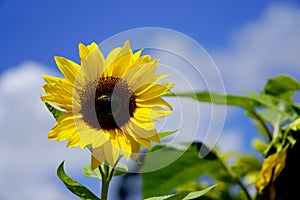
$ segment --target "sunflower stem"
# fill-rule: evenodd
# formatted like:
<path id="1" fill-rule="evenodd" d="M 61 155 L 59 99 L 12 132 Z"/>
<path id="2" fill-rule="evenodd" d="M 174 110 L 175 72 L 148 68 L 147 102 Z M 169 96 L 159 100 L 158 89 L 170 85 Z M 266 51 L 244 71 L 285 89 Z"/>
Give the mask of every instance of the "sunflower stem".
<path id="1" fill-rule="evenodd" d="M 114 173 L 115 169 L 117 165 L 117 164 L 121 158 L 121 155 L 117 160 L 113 167 L 112 168 L 106 163 L 105 162 L 101 165 L 99 166 L 99 170 L 101 174 L 102 178 L 101 195 L 101 200 L 107 200 L 108 195 L 109 185 Z"/>
<path id="2" fill-rule="evenodd" d="M 110 175 L 110 170 L 108 165 L 104 163 L 99 167 L 99 168 L 102 178 L 101 195 L 101 200 L 107 200 L 109 187 L 110 181 L 111 180 Z"/>

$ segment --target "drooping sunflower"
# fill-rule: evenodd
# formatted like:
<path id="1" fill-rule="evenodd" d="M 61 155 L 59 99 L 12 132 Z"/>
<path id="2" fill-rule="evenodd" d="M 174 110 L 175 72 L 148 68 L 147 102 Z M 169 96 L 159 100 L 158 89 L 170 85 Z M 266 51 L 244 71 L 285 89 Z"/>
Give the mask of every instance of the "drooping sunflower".
<path id="1" fill-rule="evenodd" d="M 97 44 L 93 43 L 87 46 L 79 44 L 80 65 L 72 61 L 62 57 L 55 57 L 56 64 L 64 76 L 64 78 L 42 75 L 46 83 L 43 87 L 45 95 L 41 97 L 42 101 L 52 104 L 59 107 L 65 111 L 56 121 L 52 130 L 50 130 L 48 135 L 50 140 L 68 140 L 67 147 L 71 147 L 80 146 L 82 149 L 89 145 L 92 151 L 92 168 L 98 167 L 102 162 L 106 162 L 113 167 L 121 154 L 128 160 L 129 158 L 136 159 L 140 151 L 140 147 L 144 146 L 151 150 L 151 142 L 160 142 L 155 125 L 154 120 L 165 117 L 172 112 L 172 107 L 160 96 L 170 91 L 174 84 L 171 82 L 157 83 L 162 79 L 169 75 L 155 75 L 158 65 L 158 60 L 151 60 L 150 55 L 141 56 L 142 50 L 133 53 L 129 41 L 126 41 L 123 46 L 113 49 L 105 59 Z"/>

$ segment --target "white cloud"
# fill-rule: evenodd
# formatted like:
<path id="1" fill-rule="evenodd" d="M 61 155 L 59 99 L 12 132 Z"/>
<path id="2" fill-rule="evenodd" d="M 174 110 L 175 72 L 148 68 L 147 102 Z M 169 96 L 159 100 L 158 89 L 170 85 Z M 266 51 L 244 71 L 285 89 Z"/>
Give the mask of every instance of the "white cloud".
<path id="1" fill-rule="evenodd" d="M 240 132 L 234 129 L 230 130 L 230 129 L 223 131 L 221 136 L 218 141 L 218 150 L 219 150 L 224 153 L 231 152 L 241 152 L 242 149 L 243 151 L 244 138 Z"/>
<path id="2" fill-rule="evenodd" d="M 66 149 L 64 142 L 49 141 L 47 138 L 47 133 L 53 126 L 54 120 L 41 101 L 39 97 L 42 93 L 41 87 L 44 83 L 41 76 L 42 73 L 54 74 L 46 68 L 36 63 L 25 63 L 1 74 L 0 79 L 0 119 L 1 129 L 0 152 L 0 198 L 13 200 L 22 199 L 26 200 L 39 199 L 51 200 L 56 199 L 73 199 L 75 198 L 62 187 L 64 187 L 56 177 L 55 172 L 58 165 L 62 160 L 66 160 L 66 170 L 76 177 L 85 163 L 89 161 L 89 153 L 78 148 L 70 149 Z"/>
<path id="3" fill-rule="evenodd" d="M 300 47 L 300 9 L 284 5 L 274 5 L 269 8 L 259 20 L 244 26 L 232 39 L 232 43 L 231 47 L 217 53 L 212 56 L 219 68 L 223 76 L 226 89 L 228 93 L 241 94 L 240 89 L 244 89 L 259 92 L 263 89 L 264 84 L 267 82 L 268 78 L 274 77 L 280 74 L 286 74 L 300 80 L 300 61 L 299 57 Z M 228 141 L 235 144 L 231 145 L 232 150 L 243 149 L 240 144 L 251 143 L 250 139 L 246 132 L 239 132 L 233 128 L 241 125 L 237 124 L 232 124 L 231 130 L 224 130 L 218 145 L 222 149 L 228 151 Z M 231 117 L 231 114 L 226 117 Z M 238 114 L 233 112 L 232 114 Z M 239 137 L 238 134 L 243 137 Z"/>
<path id="4" fill-rule="evenodd" d="M 218 52 L 212 52 L 211 55 L 221 73 L 227 93 L 241 94 L 240 89 L 252 90 L 257 92 L 261 91 L 268 78 L 274 77 L 280 74 L 284 74 L 291 75 L 300 81 L 300 61 L 299 57 L 300 47 L 300 9 L 284 5 L 272 5 L 266 11 L 260 19 L 244 26 L 231 38 L 231 45 Z M 204 51 L 200 52 L 197 47 L 181 36 L 176 37 L 172 35 L 162 35 L 156 39 L 157 46 L 166 46 L 167 49 L 173 50 L 190 62 L 197 65 L 201 77 L 192 77 L 187 63 L 180 62 L 173 58 L 165 56 L 166 52 L 159 53 L 158 57 L 162 56 L 161 62 L 175 68 L 181 72 L 183 77 L 189 77 L 188 82 L 193 84 L 192 88 L 204 90 L 223 92 L 219 84 L 214 84 L 219 82 L 217 70 L 214 69 L 214 63 L 208 59 Z M 218 137 L 218 133 L 213 130 L 209 130 L 205 125 L 210 123 L 212 114 L 214 114 L 214 120 L 219 121 L 219 124 L 211 124 L 221 126 L 223 122 L 223 113 L 216 114 L 216 111 L 212 110 L 208 107 L 204 107 L 200 109 L 200 123 L 205 124 L 200 127 L 200 138 L 207 133 L 208 139 L 203 141 L 213 144 Z M 249 142 L 251 141 L 238 141 L 242 138 L 236 135 L 244 135 L 237 130 L 233 130 L 241 124 L 232 124 L 229 130 L 224 130 L 221 137 L 223 138 L 218 142 L 218 146 L 227 151 L 226 140 L 227 137 L 237 143 Z M 233 110 L 228 108 L 227 117 L 232 117 L 233 114 L 238 114 Z M 231 145 L 233 151 L 243 147 L 240 145 Z M 184 119 L 193 124 L 197 118 Z M 175 77 L 175 83 L 180 85 L 180 79 Z M 184 112 L 188 112 L 195 107 L 192 106 Z M 185 124 L 187 128 L 190 125 Z M 185 86 L 182 90 L 186 90 Z M 190 134 L 186 132 L 182 134 Z"/>
<path id="5" fill-rule="evenodd" d="M 261 19 L 245 26 L 232 38 L 232 47 L 213 55 L 213 57 L 222 73 L 228 92 L 239 92 L 239 89 L 243 88 L 243 89 L 260 91 L 267 79 L 278 75 L 282 73 L 291 75 L 300 78 L 300 62 L 299 58 L 300 46 L 300 9 L 284 5 L 274 5 L 268 9 Z"/>

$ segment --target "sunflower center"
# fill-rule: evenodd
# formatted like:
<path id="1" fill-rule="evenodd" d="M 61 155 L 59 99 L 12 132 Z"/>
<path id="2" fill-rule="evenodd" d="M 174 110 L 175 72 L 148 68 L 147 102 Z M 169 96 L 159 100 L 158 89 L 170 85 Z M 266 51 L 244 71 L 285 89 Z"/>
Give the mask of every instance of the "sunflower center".
<path id="1" fill-rule="evenodd" d="M 110 77 L 106 77 L 104 78 L 100 78 L 94 82 L 87 84 L 84 94 L 81 95 L 81 111 L 84 121 L 92 127 L 95 128 L 109 130 L 119 128 L 128 122 L 133 115 L 136 108 L 135 95 L 129 88 L 128 84 L 120 78 Z"/>

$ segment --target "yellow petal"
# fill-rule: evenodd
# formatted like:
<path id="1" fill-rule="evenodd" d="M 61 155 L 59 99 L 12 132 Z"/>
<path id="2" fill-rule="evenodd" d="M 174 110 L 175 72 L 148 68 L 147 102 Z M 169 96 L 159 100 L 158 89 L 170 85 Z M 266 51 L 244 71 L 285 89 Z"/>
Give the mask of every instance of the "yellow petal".
<path id="1" fill-rule="evenodd" d="M 121 50 L 120 51 L 120 55 L 125 54 L 129 52 L 133 53 L 132 52 L 130 45 L 130 41 L 128 40 L 126 41 L 125 42 Z"/>
<path id="2" fill-rule="evenodd" d="M 145 64 L 150 62 L 151 58 L 151 56 L 150 55 L 146 55 L 139 57 L 143 49 L 140 50 L 133 55 L 133 65 L 136 66 L 141 66 Z"/>
<path id="3" fill-rule="evenodd" d="M 165 101 L 165 100 L 160 97 L 157 97 L 157 98 L 146 101 L 135 102 L 137 103 L 135 104 L 139 107 L 143 107 L 141 108 L 145 107 L 147 108 L 157 106 L 163 106 L 168 107 L 171 111 L 173 110 L 171 105 Z"/>
<path id="4" fill-rule="evenodd" d="M 90 144 L 94 147 L 92 148 L 96 148 L 103 145 L 109 138 L 102 129 L 98 130 L 91 127 L 82 120 L 77 120 L 79 121 L 76 121 L 77 130 L 80 137 L 85 146 Z"/>
<path id="5" fill-rule="evenodd" d="M 76 128 L 74 125 L 74 119 L 72 118 L 68 119 L 63 120 L 65 121 L 60 122 L 56 122 L 54 127 L 49 131 L 48 135 L 48 139 L 52 140 L 56 140 L 60 141 L 63 140 L 67 140 L 71 139 L 71 136 L 76 132 Z M 65 115 L 64 113 L 63 115 Z"/>
<path id="6" fill-rule="evenodd" d="M 49 94 L 56 94 L 62 97 L 72 97 L 72 90 L 73 88 L 68 87 L 64 87 L 65 85 L 49 84 L 47 84 L 42 87 L 42 88 L 44 92 L 48 95 Z"/>
<path id="7" fill-rule="evenodd" d="M 260 172 L 257 176 L 255 184 L 257 190 L 260 195 L 266 187 L 272 185 L 285 167 L 286 160 L 287 154 L 287 149 L 285 149 L 280 152 L 271 155 L 266 158 L 263 163 L 262 168 Z"/>
<path id="8" fill-rule="evenodd" d="M 149 139 L 149 140 L 153 142 L 160 143 L 160 139 L 158 135 L 159 134 L 154 134 L 156 135 L 153 135 L 147 138 Z"/>
<path id="9" fill-rule="evenodd" d="M 82 117 L 79 115 L 75 115 L 71 112 L 67 112 L 69 113 L 65 113 L 59 116 L 58 120 L 57 118 L 57 123 L 61 123 L 66 121 L 70 121 L 69 120 L 73 122 L 75 121 L 73 120 L 79 119 Z"/>
<path id="10" fill-rule="evenodd" d="M 145 123 L 147 122 L 141 122 L 137 120 L 133 117 L 131 117 L 130 120 L 132 123 L 139 127 L 141 127 L 145 130 L 150 130 L 148 131 L 155 129 L 154 121 L 153 123 L 152 121 L 150 122 Z"/>
<path id="11" fill-rule="evenodd" d="M 171 82 L 164 82 L 166 83 L 159 84 L 152 87 L 148 90 L 142 94 L 137 97 L 136 100 L 137 102 L 144 101 L 145 101 L 156 98 L 164 94 L 165 94 L 170 91 L 170 89 L 174 87 L 175 84 Z"/>
<path id="12" fill-rule="evenodd" d="M 46 95 L 59 95 L 63 98 L 68 97 L 72 97 L 72 91 L 69 91 L 66 87 L 58 86 L 54 84 L 47 84 L 43 86 L 42 89 Z M 61 93 L 62 92 L 64 93 Z"/>
<path id="13" fill-rule="evenodd" d="M 103 72 L 105 67 L 104 64 L 104 58 L 102 52 L 98 49 L 100 48 L 95 48 L 91 50 L 85 58 L 81 65 L 82 65 L 81 70 L 87 79 L 88 81 L 92 81 L 96 80 L 101 76 Z"/>
<path id="14" fill-rule="evenodd" d="M 151 124 L 152 127 L 150 127 L 147 129 L 144 128 L 144 127 L 136 125 L 135 123 L 130 122 L 126 125 L 132 130 L 133 130 L 133 133 L 135 137 L 140 138 L 145 138 L 149 140 L 149 137 L 156 135 L 157 135 L 157 132 L 153 122 L 148 124 Z M 145 124 L 144 122 L 143 124 Z"/>
<path id="15" fill-rule="evenodd" d="M 151 122 L 154 120 L 150 118 L 150 108 L 136 108 L 135 112 L 134 113 L 134 118 L 139 121 L 142 122 Z"/>
<path id="16" fill-rule="evenodd" d="M 131 136 L 135 141 L 144 146 L 148 149 L 151 150 L 151 144 L 149 140 L 145 138 L 141 138 L 137 136 L 137 132 L 136 132 L 133 130 L 132 130 L 130 126 L 126 126 L 125 128 L 125 132 Z"/>
<path id="17" fill-rule="evenodd" d="M 133 61 L 133 56 L 129 41 L 126 41 L 123 47 L 114 49 L 108 56 L 105 62 L 105 63 L 107 67 L 104 72 L 103 75 L 103 77 L 107 77 L 112 76 L 117 78 L 121 78 L 125 73 L 133 67 L 132 63 Z"/>
<path id="18" fill-rule="evenodd" d="M 132 150 L 131 157 L 134 161 L 135 160 L 138 158 L 140 150 L 140 144 L 134 140 L 131 136 L 127 135 L 127 139 L 129 140 L 131 147 L 131 152 Z"/>
<path id="19" fill-rule="evenodd" d="M 132 57 L 132 61 L 134 65 L 139 64 L 137 63 L 140 58 L 140 56 L 142 52 L 144 49 L 140 49 L 140 50 L 134 53 Z"/>
<path id="20" fill-rule="evenodd" d="M 60 141 L 63 140 L 67 140 L 69 141 L 67 145 L 67 147 L 72 147 L 79 146 L 83 149 L 85 145 L 82 142 L 77 132 L 77 130 L 74 123 L 74 119 L 71 113 L 66 113 L 62 115 L 61 115 L 55 125 L 51 131 L 49 131 L 48 138 L 51 140 L 56 140 Z"/>
<path id="21" fill-rule="evenodd" d="M 118 59 L 118 56 L 122 48 L 120 47 L 116 47 L 118 48 L 113 49 L 108 55 L 105 60 L 105 66 L 107 66 L 111 65 L 112 62 L 116 60 L 117 57 Z"/>
<path id="22" fill-rule="evenodd" d="M 80 66 L 74 62 L 62 57 L 55 56 L 54 58 L 58 67 L 62 73 L 66 78 L 66 79 L 72 83 L 74 83 L 77 74 L 80 68 Z"/>
<path id="23" fill-rule="evenodd" d="M 152 107 L 150 110 L 150 117 L 153 119 L 163 118 L 172 113 L 172 111 L 166 110 L 161 107 L 159 107 L 155 106 L 157 107 Z"/>
<path id="24" fill-rule="evenodd" d="M 48 75 L 43 74 L 42 76 L 46 83 L 49 84 L 55 84 L 59 85 L 62 84 L 67 86 L 71 86 L 71 87 L 74 85 L 65 79 L 64 78 L 60 78 Z"/>
<path id="25" fill-rule="evenodd" d="M 136 108 L 135 112 L 134 113 L 134 118 L 138 121 L 144 123 L 149 123 L 153 121 L 154 119 L 163 118 L 173 112 L 171 111 L 165 110 L 161 107 L 153 107 L 151 108 Z"/>
<path id="26" fill-rule="evenodd" d="M 93 42 L 94 43 L 89 44 L 91 45 L 86 46 L 81 43 L 79 45 L 79 56 L 81 60 L 81 62 L 82 64 L 91 51 L 99 47 L 98 46 L 97 44 Z"/>
<path id="27" fill-rule="evenodd" d="M 105 143 L 104 142 L 103 148 L 104 146 L 104 152 L 106 160 L 110 166 L 114 166 L 118 159 L 120 155 L 120 148 L 116 137 L 111 137 L 110 140 Z"/>
<path id="28" fill-rule="evenodd" d="M 119 143 L 122 150 L 123 155 L 124 155 L 127 160 L 130 158 L 131 154 L 131 147 L 130 140 L 126 138 L 128 137 L 127 134 L 122 131 L 118 129 L 116 129 L 116 132 Z"/>
<path id="29" fill-rule="evenodd" d="M 77 132 L 74 132 L 74 134 L 72 134 L 70 139 L 67 144 L 67 147 L 71 148 L 72 147 L 81 146 L 79 147 L 83 148 L 85 147 L 80 138 Z"/>
<path id="30" fill-rule="evenodd" d="M 155 75 L 157 68 L 158 61 L 156 60 L 155 60 L 144 65 L 136 67 L 128 71 L 122 78 L 122 79 L 126 81 L 130 87 L 131 90 L 134 91 L 139 87 L 146 84 L 151 83 Z"/>
<path id="31" fill-rule="evenodd" d="M 105 161 L 104 149 L 102 145 L 101 147 L 96 148 L 92 148 L 91 164 L 91 167 L 93 170 L 97 168 L 101 165 L 101 163 Z"/>
<path id="32" fill-rule="evenodd" d="M 121 78 L 131 67 L 131 59 L 132 53 L 130 52 L 127 53 L 122 55 L 116 58 L 115 59 L 105 70 L 103 74 L 104 77 L 107 77 L 112 76 L 117 78 Z"/>
<path id="33" fill-rule="evenodd" d="M 65 110 L 70 111 L 72 110 L 72 103 L 70 101 L 66 101 L 66 100 L 61 98 L 57 98 L 57 97 L 52 95 L 52 96 L 50 95 L 48 96 L 42 96 L 40 97 L 43 102 L 46 102 L 57 106 Z"/>
<path id="34" fill-rule="evenodd" d="M 159 81 L 164 78 L 168 77 L 170 75 L 168 74 L 164 75 L 156 75 L 151 81 L 150 79 L 150 83 L 147 83 L 138 87 L 134 92 L 136 96 L 137 95 L 138 96 L 142 94 L 151 88 Z"/>

